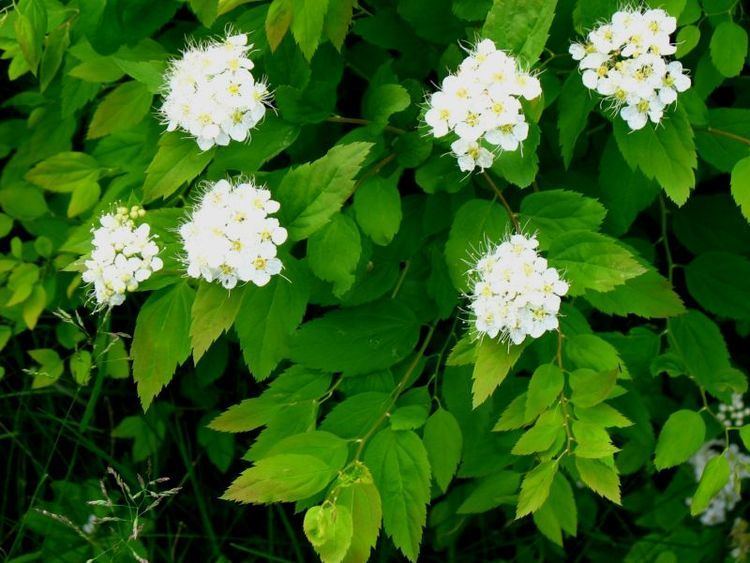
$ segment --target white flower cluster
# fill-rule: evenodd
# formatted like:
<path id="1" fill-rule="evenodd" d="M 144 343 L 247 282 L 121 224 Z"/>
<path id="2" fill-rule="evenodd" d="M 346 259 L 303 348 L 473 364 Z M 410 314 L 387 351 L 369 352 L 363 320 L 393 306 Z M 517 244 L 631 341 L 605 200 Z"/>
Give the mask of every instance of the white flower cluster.
<path id="1" fill-rule="evenodd" d="M 187 274 L 195 278 L 202 278 L 209 282 L 217 280 L 227 289 L 234 288 L 239 281 L 246 282 L 250 281 L 259 286 L 267 284 L 273 275 L 280 274 L 283 263 L 276 257 L 277 247 L 287 239 L 287 232 L 271 214 L 279 210 L 279 203 L 271 199 L 271 192 L 244 180 L 235 184 L 227 180 L 221 180 L 209 184 L 187 222 L 179 228 L 186 256 Z"/>
<path id="2" fill-rule="evenodd" d="M 730 468 L 730 477 L 728 482 L 722 490 L 713 498 L 706 511 L 701 514 L 700 521 L 705 525 L 713 525 L 722 523 L 726 521 L 727 513 L 731 512 L 740 500 L 741 480 L 750 477 L 750 457 L 740 452 L 737 444 L 731 444 L 724 454 L 727 458 Z M 693 456 L 689 461 L 693 467 L 695 479 L 699 481 L 708 462 L 717 455 L 721 455 L 721 451 L 724 447 L 724 443 L 717 440 L 712 440 L 703 445 Z M 688 499 L 689 505 L 692 499 Z"/>
<path id="3" fill-rule="evenodd" d="M 495 151 L 516 151 L 528 135 L 529 129 L 519 98 L 530 100 L 538 97 L 541 93 L 540 80 L 521 70 L 516 59 L 497 48 L 492 40 L 487 39 L 478 43 L 461 63 L 457 72 L 446 77 L 442 82 L 441 89 L 430 96 L 429 108 L 425 115 L 425 122 L 430 126 L 435 137 L 442 137 L 453 131 L 458 138 L 450 145 L 462 171 L 471 172 L 476 168 L 485 169 L 492 165 Z"/>
<path id="4" fill-rule="evenodd" d="M 230 140 L 243 141 L 249 137 L 249 132 L 264 116 L 270 95 L 266 83 L 255 79 L 251 71 L 254 65 L 248 56 L 251 47 L 245 34 L 231 35 L 221 42 L 215 41 L 188 48 L 181 58 L 172 62 L 166 74 L 165 99 L 161 111 L 169 132 L 180 128 L 195 137 L 201 150 L 206 150 L 215 145 L 228 145 Z"/>
<path id="5" fill-rule="evenodd" d="M 149 278 L 153 272 L 160 270 L 163 266 L 163 261 L 157 256 L 160 250 L 150 232 L 150 225 L 143 223 L 136 227 L 135 220 L 144 216 L 145 210 L 137 206 L 129 207 L 118 207 L 115 212 L 103 215 L 99 220 L 100 226 L 93 230 L 93 249 L 89 259 L 85 261 L 85 269 L 82 275 L 83 282 L 92 285 L 92 296 L 97 304 L 97 308 L 112 307 L 123 303 L 127 292 L 135 291 L 140 283 Z"/>
<path id="6" fill-rule="evenodd" d="M 676 101 L 678 92 L 686 91 L 691 85 L 690 78 L 685 74 L 681 63 L 677 61 L 669 62 L 666 57 L 676 52 L 676 46 L 671 43 L 670 36 L 676 29 L 676 20 L 661 9 L 640 10 L 633 8 L 626 8 L 615 13 L 610 21 L 599 26 L 589 32 L 586 43 L 575 43 L 571 45 L 570 52 L 582 71 L 582 79 L 585 86 L 608 98 L 632 130 L 642 129 L 650 119 L 654 123 L 660 123 L 666 106 Z"/>
<path id="7" fill-rule="evenodd" d="M 534 237 L 514 234 L 493 248 L 480 258 L 470 273 L 474 281 L 473 293 L 470 297 L 477 331 L 490 337 L 508 338 L 515 344 L 520 344 L 527 335 L 535 338 L 558 327 L 558 314 L 562 298 L 570 287 L 561 279 L 557 270 L 548 266 L 547 260 L 537 253 L 538 240 Z"/>
<path id="8" fill-rule="evenodd" d="M 750 407 L 746 407 L 741 394 L 737 393 L 732 395 L 731 404 L 727 404 L 723 403 L 719 404 L 718 409 L 717 418 L 727 427 L 732 426 L 739 427 L 744 425 L 746 418 L 750 418 Z"/>

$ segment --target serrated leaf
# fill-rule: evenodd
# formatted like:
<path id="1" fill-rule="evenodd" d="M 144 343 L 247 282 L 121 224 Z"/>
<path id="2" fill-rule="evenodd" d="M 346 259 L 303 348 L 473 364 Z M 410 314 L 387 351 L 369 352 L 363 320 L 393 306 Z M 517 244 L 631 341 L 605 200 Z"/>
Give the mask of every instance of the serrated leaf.
<path id="1" fill-rule="evenodd" d="M 578 74 L 574 72 L 569 74 L 564 83 L 558 99 L 558 120 L 559 140 L 564 164 L 567 169 L 571 163 L 577 139 L 587 124 L 588 116 L 597 104 L 597 99 L 583 85 Z"/>
<path id="2" fill-rule="evenodd" d="M 133 362 L 133 377 L 137 385 L 138 396 L 145 411 L 154 398 L 172 378 L 178 366 L 186 360 L 190 353 L 190 340 L 189 333 L 191 308 L 195 292 L 184 282 L 167 289 L 152 293 L 142 307 L 137 318 L 131 351 Z"/>
<path id="3" fill-rule="evenodd" d="M 736 163 L 732 169 L 730 182 L 732 195 L 735 201 L 741 210 L 746 219 L 750 220 L 750 155 Z"/>
<path id="4" fill-rule="evenodd" d="M 371 238 L 375 244 L 383 246 L 387 245 L 391 242 L 398 231 L 402 220 L 402 207 L 400 195 L 396 184 L 398 180 L 397 176 L 393 179 L 387 179 L 380 176 L 374 176 L 364 181 L 357 189 L 354 195 L 353 207 L 357 221 L 363 232 Z"/>
<path id="5" fill-rule="evenodd" d="M 95 111 L 88 129 L 87 138 L 94 139 L 134 126 L 146 116 L 151 106 L 153 95 L 144 84 L 136 81 L 130 81 L 120 85 L 106 95 Z"/>
<path id="6" fill-rule="evenodd" d="M 596 231 L 600 226 L 606 214 L 604 206 L 596 200 L 576 192 L 556 189 L 528 194 L 521 203 L 520 218 L 521 222 L 527 224 L 528 232 L 536 232 L 543 246 L 547 247 L 559 236 L 569 231 L 584 230 Z"/>
<path id="7" fill-rule="evenodd" d="M 294 16 L 291 25 L 291 30 L 295 39 L 307 60 L 311 60 L 318 46 L 323 30 L 324 21 L 328 7 L 329 0 L 293 0 Z"/>
<path id="8" fill-rule="evenodd" d="M 697 166 L 697 160 L 693 132 L 684 109 L 678 104 L 675 111 L 668 113 L 658 127 L 647 126 L 637 131 L 631 131 L 623 119 L 614 120 L 614 132 L 618 147 L 630 167 L 640 169 L 647 178 L 654 178 L 665 190 L 670 199 L 678 205 L 684 204 L 695 185 L 695 177 L 694 170 Z"/>
<path id="9" fill-rule="evenodd" d="M 646 272 L 628 280 L 608 292 L 586 291 L 583 297 L 599 310 L 607 314 L 626 316 L 632 314 L 647 318 L 665 318 L 677 316 L 683 314 L 686 310 L 681 298 L 674 290 L 672 284 L 655 270 L 649 267 Z"/>
<path id="10" fill-rule="evenodd" d="M 347 292 L 355 282 L 355 272 L 362 249 L 360 234 L 356 223 L 349 216 L 339 213 L 334 215 L 328 223 L 310 237 L 307 244 L 307 252 L 308 262 L 311 270 L 319 279 L 333 283 L 333 291 L 336 296 L 340 296 Z"/>
<path id="11" fill-rule="evenodd" d="M 275 51 L 288 31 L 294 16 L 294 0 L 273 0 L 269 7 L 265 22 L 265 31 L 271 51 Z"/>
<path id="12" fill-rule="evenodd" d="M 553 444 L 560 434 L 564 433 L 564 427 L 563 416 L 559 407 L 542 413 L 536 423 L 521 436 L 510 452 L 515 455 L 527 455 L 548 450 Z"/>
<path id="13" fill-rule="evenodd" d="M 620 484 L 619 476 L 614 468 L 601 460 L 581 458 L 576 457 L 575 464 L 582 481 L 593 491 L 619 505 L 621 503 Z"/>
<path id="14" fill-rule="evenodd" d="M 681 359 L 689 375 L 695 378 L 698 383 L 706 387 L 710 387 L 721 370 L 730 367 L 728 349 L 720 330 L 716 323 L 698 311 L 690 310 L 687 313 L 669 320 L 667 336 L 671 347 Z"/>
<path id="15" fill-rule="evenodd" d="M 748 35 L 745 29 L 732 21 L 722 21 L 715 29 L 710 40 L 710 49 L 711 61 L 719 72 L 726 77 L 732 77 L 738 75 L 742 71 L 748 51 Z"/>
<path id="16" fill-rule="evenodd" d="M 439 408 L 428 418 L 424 429 L 423 440 L 435 481 L 442 491 L 446 491 L 458 467 L 461 457 L 463 439 L 460 427 L 455 417 L 447 410 Z"/>
<path id="17" fill-rule="evenodd" d="M 713 499 L 729 482 L 731 468 L 728 460 L 723 452 L 709 460 L 704 469 L 699 482 L 697 490 L 690 503 L 690 512 L 693 517 L 700 514 L 706 510 Z"/>
<path id="18" fill-rule="evenodd" d="M 381 84 L 373 87 L 366 93 L 364 101 L 363 114 L 364 117 L 380 128 L 385 127 L 392 115 L 406 109 L 411 104 L 411 99 L 407 90 L 402 86 L 398 84 Z"/>
<path id="19" fill-rule="evenodd" d="M 499 203 L 476 199 L 467 202 L 456 212 L 445 249 L 445 254 L 449 272 L 454 285 L 459 291 L 467 291 L 469 287 L 467 276 L 471 261 L 483 250 L 487 242 L 497 242 L 506 231 L 509 221 L 506 214 Z"/>
<path id="20" fill-rule="evenodd" d="M 551 244 L 548 255 L 550 265 L 560 270 L 562 275 L 571 285 L 569 293 L 573 295 L 579 295 L 590 289 L 595 291 L 606 292 L 645 272 L 646 268 L 637 261 L 631 252 L 609 237 L 589 231 L 569 231 L 556 238 Z"/>
<path id="21" fill-rule="evenodd" d="M 373 144 L 365 142 L 355 142 L 349 144 L 335 146 L 323 157 L 311 163 L 307 163 L 295 168 L 286 174 L 275 194 L 276 198 L 281 204 L 280 217 L 292 240 L 299 240 L 310 236 L 328 222 L 354 190 L 355 186 L 354 179 Z"/>
<path id="22" fill-rule="evenodd" d="M 536 369 L 532 375 L 526 395 L 526 401 L 524 413 L 524 418 L 527 420 L 532 419 L 550 406 L 558 397 L 563 388 L 564 378 L 562 370 L 558 367 L 552 364 L 543 364 Z"/>
<path id="23" fill-rule="evenodd" d="M 230 292 L 218 284 L 201 281 L 199 285 L 191 310 L 190 337 L 194 362 L 196 364 L 209 348 L 213 342 L 233 325 L 243 299 L 243 287 Z"/>
<path id="24" fill-rule="evenodd" d="M 327 504 L 310 508 L 305 514 L 303 528 L 305 534 L 323 563 L 337 563 L 343 560 L 351 544 L 354 532 L 352 514 L 348 508 L 337 504 Z"/>
<path id="25" fill-rule="evenodd" d="M 617 379 L 618 371 L 614 369 L 602 372 L 595 371 L 589 368 L 580 368 L 569 373 L 569 384 L 572 390 L 571 400 L 576 406 L 585 407 L 591 407 L 597 405 L 607 398 L 614 387 Z"/>
<path id="26" fill-rule="evenodd" d="M 610 436 L 604 427 L 595 423 L 577 420 L 572 423 L 572 430 L 576 441 L 576 445 L 574 451 L 575 456 L 579 458 L 603 458 L 611 455 L 619 450 L 612 444 Z"/>
<path id="27" fill-rule="evenodd" d="M 680 464 L 688 460 L 701 446 L 705 439 L 705 424 L 700 414 L 694 411 L 683 409 L 671 414 L 662 428 L 657 441 L 654 461 L 656 468 L 660 470 Z"/>
<path id="28" fill-rule="evenodd" d="M 549 496 L 551 486 L 558 469 L 558 462 L 549 460 L 541 463 L 524 476 L 521 486 L 516 513 L 516 520 L 539 509 Z"/>
<path id="29" fill-rule="evenodd" d="M 411 310 L 399 303 L 390 300 L 381 303 L 333 311 L 302 325 L 291 342 L 290 355 L 291 359 L 309 367 L 334 372 L 344 372 L 349 375 L 363 374 L 386 368 L 405 358 L 414 349 L 419 333 L 418 322 Z"/>
<path id="30" fill-rule="evenodd" d="M 494 40 L 499 48 L 511 51 L 528 65 L 534 64 L 543 51 L 554 16 L 557 0 L 494 0 L 486 19 L 482 32 L 482 36 Z"/>
<path id="31" fill-rule="evenodd" d="M 503 381 L 523 351 L 523 346 L 504 343 L 485 337 L 477 346 L 476 361 L 472 376 L 472 402 L 474 409 L 483 403 Z"/>
<path id="32" fill-rule="evenodd" d="M 343 559 L 343 563 L 360 563 L 367 560 L 377 541 L 382 521 L 382 508 L 380 494 L 367 467 L 359 463 L 357 467 L 357 476 L 354 481 L 339 490 L 338 494 L 337 505 L 347 507 L 352 515 L 354 534 L 348 551 Z"/>
<path id="33" fill-rule="evenodd" d="M 60 152 L 46 159 L 34 166 L 25 176 L 28 181 L 49 191 L 67 193 L 74 191 L 80 185 L 95 183 L 99 179 L 101 168 L 97 160 L 88 154 L 80 152 Z"/>
<path id="34" fill-rule="evenodd" d="M 319 458 L 311 455 L 289 454 L 280 454 L 261 459 L 252 467 L 244 471 L 233 482 L 221 497 L 226 500 L 231 500 L 242 503 L 265 504 L 276 502 L 291 502 L 307 498 L 322 490 L 332 480 L 339 468 L 330 465 Z"/>
<path id="35" fill-rule="evenodd" d="M 410 561 L 416 561 L 426 520 L 426 506 L 430 498 L 430 467 L 427 454 L 421 441 L 416 434 L 410 431 L 382 430 L 375 435 L 365 451 L 364 462 L 371 471 L 375 483 L 381 494 L 384 530 L 392 539 L 394 543 Z"/>
<path id="36" fill-rule="evenodd" d="M 309 297 L 309 275 L 302 265 L 289 257 L 284 260 L 285 268 L 284 277 L 277 276 L 267 285 L 263 287 L 250 286 L 246 288 L 235 323 L 235 327 L 246 364 L 257 379 L 265 379 L 280 361 L 288 355 L 293 333 L 304 317 Z"/>
<path id="37" fill-rule="evenodd" d="M 207 151 L 201 151 L 192 139 L 185 139 L 178 133 L 169 133 L 162 136 L 159 141 L 159 147 L 153 159 L 146 170 L 146 177 L 143 188 L 144 194 L 144 201 L 149 202 L 161 198 L 166 198 L 173 194 L 181 185 L 191 181 L 200 174 L 210 161 L 214 152 L 213 148 Z"/>

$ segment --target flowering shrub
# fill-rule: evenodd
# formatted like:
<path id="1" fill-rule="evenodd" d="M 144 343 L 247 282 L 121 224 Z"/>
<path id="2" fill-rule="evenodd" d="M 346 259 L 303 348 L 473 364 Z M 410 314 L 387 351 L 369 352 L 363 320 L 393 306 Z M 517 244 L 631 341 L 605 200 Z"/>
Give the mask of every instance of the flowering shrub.
<path id="1" fill-rule="evenodd" d="M 0 438 L 3 442 L 0 536 L 8 560 L 321 560 L 327 563 L 375 560 L 541 560 L 574 557 L 638 562 L 747 560 L 750 547 L 747 518 L 750 433 L 747 387 L 750 277 L 750 104 L 747 92 L 747 14 L 737 0 L 674 0 L 637 5 L 604 0 L 271 0 L 19 0 L 0 14 L 3 85 L 0 191 Z"/>

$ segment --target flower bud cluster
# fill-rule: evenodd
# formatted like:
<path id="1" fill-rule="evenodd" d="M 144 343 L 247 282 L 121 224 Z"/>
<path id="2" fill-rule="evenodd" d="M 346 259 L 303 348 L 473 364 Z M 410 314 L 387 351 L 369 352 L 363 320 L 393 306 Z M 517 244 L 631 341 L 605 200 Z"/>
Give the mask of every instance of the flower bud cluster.
<path id="1" fill-rule="evenodd" d="M 585 42 L 571 44 L 570 54 L 579 62 L 583 83 L 588 88 L 606 97 L 632 130 L 642 129 L 648 122 L 659 123 L 667 106 L 676 101 L 678 93 L 687 90 L 691 84 L 690 78 L 684 73 L 682 65 L 679 61 L 669 61 L 667 57 L 675 53 L 676 49 L 669 36 L 676 30 L 676 20 L 661 9 L 646 9 L 626 8 L 615 13 L 610 21 L 602 24 L 590 31 Z"/>
<path id="2" fill-rule="evenodd" d="M 428 110 L 425 115 L 425 121 L 430 126 L 435 137 L 442 137 L 452 132 L 457 138 L 450 146 L 462 172 L 472 172 L 476 167 L 481 170 L 491 166 L 497 151 L 516 151 L 528 136 L 529 128 L 519 99 L 531 100 L 541 95 L 541 87 L 538 79 L 521 69 L 517 60 L 496 47 L 492 40 L 487 39 L 478 43 L 461 63 L 457 72 L 446 77 L 442 82 L 441 89 L 430 96 Z"/>
<path id="3" fill-rule="evenodd" d="M 234 288 L 239 281 L 246 282 L 250 281 L 259 286 L 267 284 L 273 275 L 280 274 L 283 264 L 277 257 L 277 247 L 287 239 L 287 232 L 274 217 L 268 216 L 280 209 L 279 203 L 271 199 L 271 192 L 248 181 L 233 183 L 227 180 L 220 180 L 214 183 L 209 183 L 187 222 L 180 227 L 180 234 L 186 255 L 185 260 L 188 275 L 194 278 L 202 278 L 209 282 L 218 281 L 227 289 Z"/>
<path id="4" fill-rule="evenodd" d="M 558 327 L 558 314 L 562 298 L 570 287 L 560 277 L 556 269 L 548 266 L 547 260 L 537 253 L 538 242 L 535 237 L 515 234 L 491 249 L 479 259 L 470 272 L 474 285 L 470 300 L 477 331 L 492 338 L 510 339 L 514 344 L 519 344 L 528 336 L 537 338 L 547 331 L 554 330 Z"/>
<path id="5" fill-rule="evenodd" d="M 86 260 L 82 278 L 84 282 L 92 286 L 91 296 L 96 302 L 98 308 L 110 308 L 123 303 L 127 292 L 134 292 L 141 283 L 163 267 L 163 262 L 158 256 L 159 248 L 154 240 L 156 236 L 150 234 L 150 227 L 146 222 L 136 226 L 136 220 L 144 216 L 145 210 L 137 206 L 130 207 L 119 207 L 112 213 L 104 214 L 99 221 L 100 226 L 93 230 L 92 250 L 90 258 Z"/>
<path id="6" fill-rule="evenodd" d="M 187 132 L 195 138 L 201 150 L 206 150 L 215 145 L 227 145 L 232 140 L 243 141 L 249 138 L 249 133 L 264 116 L 270 95 L 266 83 L 255 78 L 251 72 L 254 66 L 248 55 L 252 45 L 248 43 L 247 35 L 240 34 L 227 36 L 223 41 L 214 41 L 187 49 L 181 58 L 172 62 L 166 74 L 165 97 L 161 112 L 169 132 L 179 129 Z"/>
<path id="7" fill-rule="evenodd" d="M 741 394 L 736 393 L 732 395 L 731 404 L 720 403 L 718 407 L 717 418 L 727 427 L 732 426 L 739 427 L 744 425 L 746 419 L 750 419 L 750 407 L 746 407 Z"/>

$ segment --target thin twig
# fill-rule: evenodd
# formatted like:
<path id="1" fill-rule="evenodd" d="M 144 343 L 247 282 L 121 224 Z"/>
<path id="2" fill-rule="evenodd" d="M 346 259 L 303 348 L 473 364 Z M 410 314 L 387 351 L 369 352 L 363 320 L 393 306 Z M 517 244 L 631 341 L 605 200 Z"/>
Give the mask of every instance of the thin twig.
<path id="1" fill-rule="evenodd" d="M 325 120 L 332 123 L 359 125 L 367 126 L 373 124 L 373 122 L 369 120 L 361 118 L 357 118 L 338 116 L 331 116 Z M 385 125 L 384 130 L 400 135 L 408 132 L 403 129 L 390 125 Z"/>
<path id="2" fill-rule="evenodd" d="M 522 233 L 519 221 L 501 191 L 486 171 L 483 171 L 482 173 L 486 181 L 492 190 L 497 196 L 504 207 L 517 233 Z"/>

